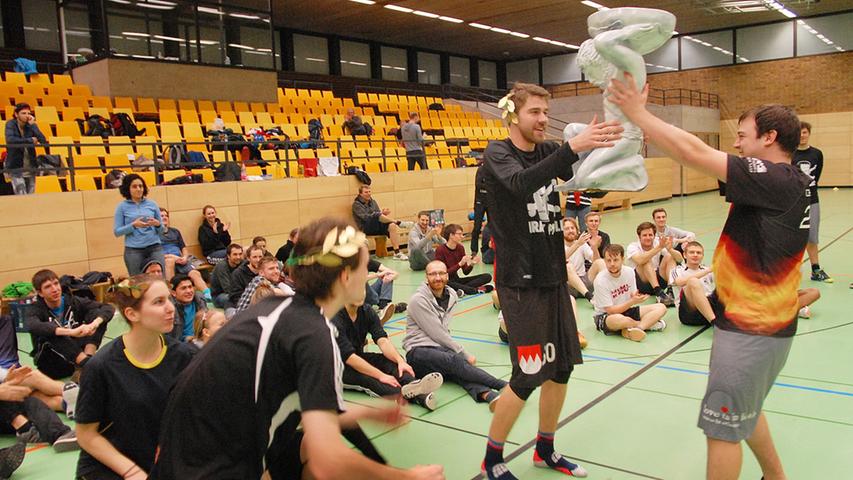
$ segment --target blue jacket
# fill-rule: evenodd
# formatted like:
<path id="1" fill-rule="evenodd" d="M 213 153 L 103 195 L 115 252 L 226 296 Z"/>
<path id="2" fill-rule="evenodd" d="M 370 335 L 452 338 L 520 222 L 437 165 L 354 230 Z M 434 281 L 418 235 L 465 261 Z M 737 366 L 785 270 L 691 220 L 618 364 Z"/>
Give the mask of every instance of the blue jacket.
<path id="1" fill-rule="evenodd" d="M 161 243 L 160 236 L 162 229 L 162 221 L 159 208 L 154 201 L 145 198 L 138 204 L 130 200 L 125 200 L 118 204 L 115 212 L 114 221 L 114 234 L 116 237 L 125 236 L 125 247 L 142 248 Z M 133 221 L 141 217 L 152 217 L 161 222 L 161 227 L 147 227 L 137 228 L 132 225 Z"/>
<path id="2" fill-rule="evenodd" d="M 16 118 L 13 118 L 6 122 L 5 133 L 6 143 L 8 144 L 5 165 L 6 170 L 23 168 L 23 161 L 25 149 L 30 151 L 30 156 L 34 163 L 36 156 L 35 146 L 32 139 L 36 137 L 41 144 L 45 144 L 48 142 L 36 124 L 25 124 L 23 130 L 23 136 L 19 129 Z M 16 146 L 16 145 L 28 145 L 30 147 Z"/>

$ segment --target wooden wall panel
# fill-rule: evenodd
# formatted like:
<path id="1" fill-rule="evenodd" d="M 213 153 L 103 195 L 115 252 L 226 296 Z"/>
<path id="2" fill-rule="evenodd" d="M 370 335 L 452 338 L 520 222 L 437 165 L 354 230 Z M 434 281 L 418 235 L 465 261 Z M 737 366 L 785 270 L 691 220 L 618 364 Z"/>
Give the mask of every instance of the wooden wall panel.
<path id="1" fill-rule="evenodd" d="M 81 262 L 76 262 L 56 264 L 42 264 L 36 267 L 31 267 L 22 269 L 8 270 L 0 271 L 0 285 L 6 285 L 13 282 L 22 281 L 30 282 L 33 276 L 38 270 L 45 269 L 50 269 L 56 272 L 60 275 L 67 274 L 71 274 L 77 276 L 81 276 L 90 270 L 88 260 Z"/>
<path id="2" fill-rule="evenodd" d="M 113 217 L 108 218 L 94 218 L 85 220 L 84 224 L 86 235 L 86 246 L 89 259 L 97 259 L 115 256 L 123 255 L 124 247 L 124 237 L 118 238 L 114 236 L 113 229 Z"/>
<path id="3" fill-rule="evenodd" d="M 410 172 L 398 172 L 395 178 L 395 189 L 397 192 L 407 190 L 412 190 L 432 188 L 433 184 L 432 171 L 423 172 L 415 171 Z"/>
<path id="4" fill-rule="evenodd" d="M 310 199 L 301 199 L 298 201 L 299 209 L 299 224 L 304 225 L 309 223 L 314 220 L 327 216 L 332 216 L 344 218 L 350 221 L 352 220 L 351 210 L 352 206 L 352 197 L 347 196 L 341 196 Z"/>
<path id="5" fill-rule="evenodd" d="M 57 193 L 22 196 L 0 196 L 0 227 L 14 226 L 19 224 L 20 219 L 24 219 L 31 224 L 47 223 L 71 221 L 78 221 L 83 219 L 83 206 L 82 197 L 79 192 Z"/>
<path id="6" fill-rule="evenodd" d="M 69 263 L 86 261 L 88 259 L 83 223 L 79 221 L 31 224 L 0 228 L 0 236 L 4 243 L 5 260 L 3 264 L 3 270 L 17 270 L 37 267 L 40 265 Z"/>
<path id="7" fill-rule="evenodd" d="M 286 179 L 274 182 L 232 182 L 237 184 L 237 196 L 239 205 L 261 204 L 271 202 L 277 202 L 294 201 L 298 199 L 298 189 L 297 184 L 298 180 L 294 179 Z"/>
<path id="8" fill-rule="evenodd" d="M 244 237 L 265 236 L 276 234 L 286 235 L 291 229 L 300 225 L 298 207 L 298 202 L 294 201 L 276 202 L 240 206 L 240 230 Z"/>
<path id="9" fill-rule="evenodd" d="M 329 177 L 302 179 L 298 181 L 298 198 L 301 200 L 305 199 L 318 198 L 337 196 L 344 194 L 348 195 L 351 190 L 350 182 L 351 182 L 350 176 L 337 176 L 335 177 Z"/>
<path id="10" fill-rule="evenodd" d="M 218 209 L 220 205 L 238 205 L 238 200 L 237 187 L 240 182 L 217 182 L 213 183 L 182 185 L 180 188 L 173 188 L 165 187 L 168 198 L 167 208 L 171 210 L 189 210 L 196 209 L 200 216 L 205 205 L 212 205 Z"/>
<path id="11" fill-rule="evenodd" d="M 415 190 L 399 191 L 395 192 L 394 208 L 392 208 L 392 215 L 405 219 L 412 219 L 412 222 L 419 211 L 436 208 L 433 202 L 432 189 L 426 188 Z"/>

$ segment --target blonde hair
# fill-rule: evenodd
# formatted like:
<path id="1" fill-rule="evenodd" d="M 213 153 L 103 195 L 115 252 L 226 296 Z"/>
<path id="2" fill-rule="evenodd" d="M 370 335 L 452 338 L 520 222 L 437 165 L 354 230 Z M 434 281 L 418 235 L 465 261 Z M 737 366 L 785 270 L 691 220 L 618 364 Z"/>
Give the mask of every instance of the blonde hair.
<path id="1" fill-rule="evenodd" d="M 550 99 L 551 95 L 546 89 L 538 85 L 528 83 L 516 82 L 509 93 L 512 94 L 512 98 L 515 104 L 516 112 L 523 107 L 527 100 L 532 96 L 540 97 L 546 100 Z"/>
<path id="2" fill-rule="evenodd" d="M 258 303 L 265 298 L 271 296 L 275 294 L 273 287 L 266 281 L 264 281 L 258 285 L 250 300 L 250 305 L 254 305 Z"/>

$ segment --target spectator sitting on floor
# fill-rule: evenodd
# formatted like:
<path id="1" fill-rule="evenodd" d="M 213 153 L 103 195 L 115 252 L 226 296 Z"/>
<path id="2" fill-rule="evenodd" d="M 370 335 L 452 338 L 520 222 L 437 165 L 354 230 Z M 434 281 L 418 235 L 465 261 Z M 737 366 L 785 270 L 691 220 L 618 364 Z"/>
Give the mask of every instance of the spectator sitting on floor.
<path id="1" fill-rule="evenodd" d="M 492 281 L 492 276 L 487 273 L 463 277 L 458 274 L 460 270 L 467 275 L 472 271 L 474 266 L 480 262 L 480 257 L 467 255 L 462 243 L 463 237 L 462 227 L 457 224 L 449 224 L 444 227 L 442 234 L 447 243 L 436 248 L 435 259 L 442 262 L 446 266 L 449 276 L 447 285 L 456 291 L 458 296 L 474 294 L 481 292 L 489 293 L 494 289 L 488 283 Z"/>
<path id="2" fill-rule="evenodd" d="M 298 228 L 291 229 L 291 231 L 287 242 L 277 250 L 275 256 L 282 264 L 286 263 L 292 251 L 294 245 L 297 240 L 298 242 Z"/>
<path id="3" fill-rule="evenodd" d="M 389 216 L 391 212 L 389 208 L 380 209 L 376 200 L 372 198 L 371 185 L 361 185 L 357 196 L 354 200 L 352 206 L 352 215 L 359 229 L 367 235 L 383 235 L 389 237 L 391 244 L 390 250 L 395 260 L 408 260 L 408 256 L 400 251 L 399 232 L 400 227 L 409 228 L 413 226 L 413 222 L 405 222 L 393 219 Z"/>
<path id="4" fill-rule="evenodd" d="M 603 266 L 600 262 L 596 262 L 599 258 L 597 250 L 590 247 L 589 242 L 589 232 L 580 233 L 576 218 L 566 216 L 563 220 L 563 233 L 566 255 L 567 272 L 569 287 L 569 292 L 572 297 L 583 297 L 592 302 L 593 296 L 593 281 L 598 272 Z M 586 262 L 591 262 L 591 266 L 587 275 Z"/>
<path id="5" fill-rule="evenodd" d="M 229 293 L 232 273 L 243 263 L 243 249 L 241 245 L 232 242 L 226 249 L 227 254 L 226 260 L 219 263 L 215 266 L 211 274 L 210 288 L 214 306 L 221 308 L 232 308 L 234 307 L 229 298 Z"/>
<path id="6" fill-rule="evenodd" d="M 252 241 L 252 245 L 259 247 L 262 251 L 264 256 L 272 254 L 267 250 L 267 240 L 262 236 L 255 236 Z"/>
<path id="7" fill-rule="evenodd" d="M 427 211 L 422 211 L 418 213 L 418 221 L 410 230 L 408 240 L 409 262 L 410 268 L 414 271 L 419 271 L 424 270 L 427 264 L 431 261 L 435 259 L 435 248 L 445 243 L 445 239 L 441 235 L 442 224 L 430 225 L 430 213 Z"/>
<path id="8" fill-rule="evenodd" d="M 171 227 L 169 211 L 161 206 L 160 211 L 162 222 L 162 228 L 160 232 L 160 238 L 164 254 L 166 279 L 171 280 L 176 273 L 183 274 L 189 277 L 196 289 L 204 294 L 206 300 L 211 300 L 211 292 L 194 263 L 197 259 L 189 253 L 181 233 L 177 228 Z"/>
<path id="9" fill-rule="evenodd" d="M 205 310 L 196 313 L 194 324 L 194 332 L 192 344 L 200 348 L 204 346 L 215 335 L 217 331 L 228 322 L 223 312 L 218 310 Z"/>
<path id="10" fill-rule="evenodd" d="M 33 339 L 33 358 L 38 369 L 51 378 L 57 379 L 69 376 L 85 366 L 88 361 L 95 353 L 100 345 L 108 324 L 116 311 L 112 306 L 70 294 L 63 294 L 58 277 L 54 271 L 44 269 L 39 271 L 33 276 L 32 283 L 38 294 L 38 299 L 26 315 L 24 322 Z"/>
<path id="11" fill-rule="evenodd" d="M 216 217 L 216 209 L 210 205 L 203 206 L 203 221 L 198 230 L 198 239 L 203 253 L 209 264 L 215 265 L 225 259 L 227 253 L 226 248 L 231 242 L 231 238 L 229 230 L 231 224 L 228 222 L 223 223 L 220 219 Z"/>
<path id="12" fill-rule="evenodd" d="M 232 272 L 230 280 L 229 292 L 229 300 L 235 307 L 239 302 L 242 295 L 246 288 L 259 273 L 259 267 L 261 259 L 264 258 L 262 251 L 258 247 L 250 246 L 246 250 L 246 261 L 244 262 Z M 226 316 L 230 318 L 229 312 L 226 310 Z"/>
<path id="13" fill-rule="evenodd" d="M 402 397 L 431 410 L 436 409 L 437 403 L 434 392 L 441 386 L 443 379 L 440 373 L 430 373 L 417 380 L 413 369 L 402 357 L 391 342 L 376 313 L 369 307 L 363 304 L 349 304 L 330 321 L 337 328 L 338 334 L 336 340 L 344 362 L 343 381 L 344 388 L 361 391 L 373 397 Z M 368 333 L 379 348 L 381 353 L 364 352 Z"/>
<path id="14" fill-rule="evenodd" d="M 152 260 L 147 263 L 143 266 L 142 273 L 148 275 L 154 276 L 160 278 L 164 278 L 162 265 L 157 261 Z"/>
<path id="15" fill-rule="evenodd" d="M 393 283 L 396 278 L 398 273 L 376 260 L 372 258 L 368 262 L 368 281 L 366 285 L 366 295 L 364 303 L 370 307 L 376 307 L 379 316 L 383 325 L 391 318 L 394 313 L 399 313 L 406 310 L 406 302 L 392 303 L 393 293 Z M 376 280 L 371 284 L 372 280 Z"/>
<path id="16" fill-rule="evenodd" d="M 406 335 L 403 342 L 407 361 L 413 368 L 416 376 L 423 376 L 433 372 L 441 373 L 445 381 L 459 384 L 477 402 L 487 402 L 492 412 L 501 390 L 507 385 L 506 381 L 498 379 L 475 366 L 476 358 L 465 351 L 463 346 L 456 342 L 450 334 L 450 323 L 452 319 L 452 311 L 458 301 L 457 293 L 447 285 L 448 272 L 444 263 L 437 259 L 426 266 L 426 282 L 419 287 L 410 299 L 407 315 Z"/>
<path id="17" fill-rule="evenodd" d="M 194 321 L 196 314 L 207 310 L 207 304 L 202 294 L 194 291 L 192 282 L 187 275 L 177 274 L 171 280 L 171 299 L 175 308 L 174 323 L 174 327 L 168 335 L 177 340 L 186 342 L 192 340 L 194 333 Z"/>
<path id="18" fill-rule="evenodd" d="M 257 288 L 262 284 L 266 285 L 272 288 L 275 295 L 282 296 L 292 296 L 295 292 L 288 286 L 282 282 L 281 273 L 277 259 L 271 255 L 262 257 L 259 261 L 258 265 L 257 274 L 245 288 L 240 297 L 235 308 L 235 313 L 239 313 L 249 307 Z M 261 248 L 254 246 L 250 248 Z"/>

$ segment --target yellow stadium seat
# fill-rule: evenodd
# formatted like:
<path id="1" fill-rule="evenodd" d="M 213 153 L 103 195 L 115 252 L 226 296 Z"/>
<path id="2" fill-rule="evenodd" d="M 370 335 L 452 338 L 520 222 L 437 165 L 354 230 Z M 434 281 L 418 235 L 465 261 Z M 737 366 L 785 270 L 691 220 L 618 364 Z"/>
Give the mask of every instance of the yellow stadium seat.
<path id="1" fill-rule="evenodd" d="M 249 166 L 245 168 L 247 177 L 248 176 L 262 176 L 263 174 L 262 168 L 259 166 Z"/>
<path id="2" fill-rule="evenodd" d="M 200 119 L 198 113 L 194 110 L 187 110 L 181 109 L 180 114 L 181 122 L 185 124 L 188 123 L 199 123 Z"/>
<path id="3" fill-rule="evenodd" d="M 59 178 L 55 175 L 50 175 L 46 176 L 39 176 L 35 177 L 35 193 L 50 193 L 61 192 L 63 191 L 59 181 Z"/>
<path id="4" fill-rule="evenodd" d="M 80 138 L 80 151 L 81 155 L 93 155 L 102 157 L 106 155 L 106 150 L 103 141 L 100 137 L 88 137 L 84 136 Z"/>
<path id="5" fill-rule="evenodd" d="M 60 121 L 57 112 L 56 108 L 52 106 L 35 106 L 35 116 L 39 123 L 51 125 L 57 125 Z"/>
<path id="6" fill-rule="evenodd" d="M 97 185 L 95 181 L 95 177 L 91 175 L 82 174 L 78 174 L 73 176 L 74 180 L 74 191 L 87 191 L 98 190 Z M 72 191 L 71 185 L 72 185 L 71 177 L 67 177 L 66 184 L 68 186 L 68 190 Z"/>
<path id="7" fill-rule="evenodd" d="M 185 176 L 188 173 L 184 170 L 181 169 L 177 170 L 165 170 L 162 172 L 163 176 L 163 182 L 165 183 L 179 177 Z"/>
<path id="8" fill-rule="evenodd" d="M 183 122 L 183 131 L 185 138 L 205 138 L 200 124 L 195 122 Z"/>
<path id="9" fill-rule="evenodd" d="M 160 109 L 159 112 L 159 120 L 161 124 L 166 123 L 179 123 L 178 115 L 176 110 L 166 109 Z"/>
<path id="10" fill-rule="evenodd" d="M 92 107 L 104 108 L 108 111 L 112 110 L 113 107 L 111 99 L 109 97 L 101 96 L 95 96 L 91 98 L 91 103 Z"/>
<path id="11" fill-rule="evenodd" d="M 440 159 L 440 164 L 442 169 L 451 169 L 455 168 L 455 164 L 454 160 L 446 158 L 442 158 L 444 159 Z"/>
<path id="12" fill-rule="evenodd" d="M 70 85 L 48 85 L 47 88 L 48 95 L 67 97 L 70 93 Z"/>
<path id="13" fill-rule="evenodd" d="M 102 107 L 89 107 L 87 111 L 89 116 L 95 115 L 99 115 L 105 119 L 109 120 L 110 116 L 109 109 Z"/>
<path id="14" fill-rule="evenodd" d="M 156 123 L 147 121 L 140 121 L 136 123 L 138 130 L 145 130 L 145 136 L 151 136 L 149 137 L 159 138 L 159 136 Z"/>
<path id="15" fill-rule="evenodd" d="M 225 111 L 233 111 L 230 101 L 225 101 L 219 100 L 215 102 L 216 110 L 221 113 Z"/>
<path id="16" fill-rule="evenodd" d="M 78 96 L 87 97 L 87 98 L 92 96 L 91 88 L 87 85 L 75 85 L 68 86 L 71 96 Z"/>
<path id="17" fill-rule="evenodd" d="M 4 77 L 4 82 L 17 85 L 23 85 L 27 83 L 26 74 L 18 72 L 6 71 Z"/>
<path id="18" fill-rule="evenodd" d="M 69 86 L 73 85 L 73 80 L 71 76 L 66 74 L 54 74 L 52 80 L 52 84 L 58 86 Z"/>
<path id="19" fill-rule="evenodd" d="M 125 155 L 130 154 L 134 154 L 133 146 L 131 143 L 131 139 L 127 136 L 112 136 L 107 139 L 111 156 L 112 154 L 121 154 Z"/>
<path id="20" fill-rule="evenodd" d="M 142 172 L 134 172 L 144 179 L 145 184 L 149 187 L 154 187 L 157 183 L 157 178 L 155 172 L 151 171 L 144 171 Z"/>
<path id="21" fill-rule="evenodd" d="M 379 162 L 369 161 L 364 163 L 364 167 L 366 172 L 371 173 L 378 173 L 382 171 L 381 165 L 383 165 Z"/>
<path id="22" fill-rule="evenodd" d="M 42 105 L 47 106 L 54 107 L 58 111 L 62 110 L 65 106 L 65 97 L 61 96 L 53 95 L 46 95 L 42 97 Z"/>
<path id="23" fill-rule="evenodd" d="M 245 110 L 243 111 L 239 111 L 238 115 L 239 123 L 245 126 L 253 127 L 257 125 L 254 116 L 250 111 Z"/>
<path id="24" fill-rule="evenodd" d="M 254 102 L 250 103 L 250 110 L 252 113 L 267 112 L 266 107 L 264 103 L 262 102 Z"/>
<path id="25" fill-rule="evenodd" d="M 113 113 L 124 113 L 128 115 L 130 117 L 131 121 L 135 122 L 135 117 L 134 113 L 131 109 L 127 108 L 118 108 L 118 107 L 113 109 Z"/>
<path id="26" fill-rule="evenodd" d="M 211 126 L 218 116 L 216 112 L 212 110 L 200 110 L 200 117 L 201 123 L 208 127 Z"/>
<path id="27" fill-rule="evenodd" d="M 183 137 L 180 128 L 179 124 L 176 122 L 160 122 L 160 136 L 164 139 L 168 137 L 182 139 Z"/>
<path id="28" fill-rule="evenodd" d="M 193 172 L 195 174 L 201 174 L 204 182 L 214 182 L 215 180 L 213 170 L 209 168 L 203 169 L 194 169 Z"/>
<path id="29" fill-rule="evenodd" d="M 69 108 L 78 108 L 82 111 L 88 110 L 89 106 L 89 98 L 81 96 L 77 97 L 71 96 L 66 98 L 66 102 Z"/>
<path id="30" fill-rule="evenodd" d="M 436 159 L 428 159 L 427 162 L 428 169 L 432 170 L 436 170 L 441 169 L 441 167 L 440 162 Z"/>
<path id="31" fill-rule="evenodd" d="M 239 101 L 235 101 L 234 103 L 233 101 L 233 110 L 236 112 L 250 111 L 249 104 L 246 102 Z"/>
<path id="32" fill-rule="evenodd" d="M 137 99 L 137 111 L 143 113 L 154 113 L 158 112 L 158 108 L 156 106 L 153 98 L 141 97 Z"/>
<path id="33" fill-rule="evenodd" d="M 21 88 L 23 95 L 39 98 L 45 95 L 45 90 L 46 86 L 43 84 L 23 84 Z"/>
<path id="34" fill-rule="evenodd" d="M 215 108 L 213 102 L 209 100 L 199 100 L 198 103 L 198 110 L 199 112 L 210 111 L 215 111 Z"/>
<path id="35" fill-rule="evenodd" d="M 158 110 L 169 110 L 178 111 L 177 104 L 174 99 L 169 99 L 160 98 L 158 101 Z"/>
<path id="36" fill-rule="evenodd" d="M 275 126 L 269 112 L 264 111 L 262 112 L 257 112 L 256 117 L 257 123 L 261 126 L 266 129 Z"/>
<path id="37" fill-rule="evenodd" d="M 102 173 L 102 166 L 97 155 L 75 155 L 69 164 L 73 163 L 74 168 L 73 173 L 78 174 L 85 174 L 90 175 Z"/>
<path id="38" fill-rule="evenodd" d="M 239 124 L 237 117 L 235 112 L 226 110 L 220 110 L 219 113 L 224 123 L 229 124 Z"/>
<path id="39" fill-rule="evenodd" d="M 109 154 L 105 156 L 104 161 L 105 170 L 108 172 L 114 169 L 117 169 L 127 171 L 131 171 L 131 161 L 127 154 L 116 153 L 118 154 Z M 134 153 L 131 151 L 131 156 Z"/>
<path id="40" fill-rule="evenodd" d="M 178 102 L 178 110 L 189 110 L 196 111 L 195 101 L 191 99 L 179 99 Z"/>

